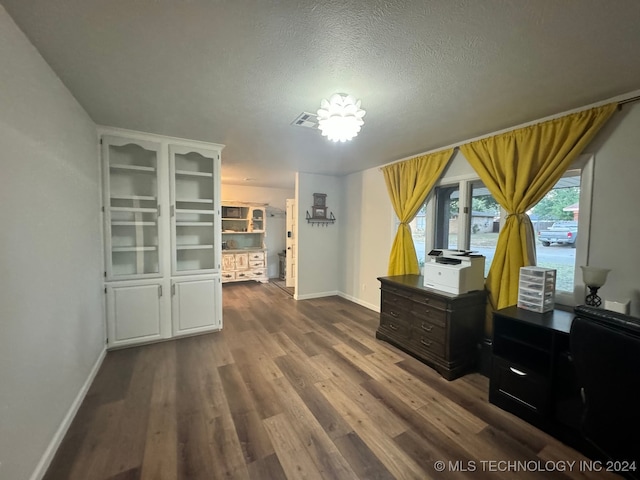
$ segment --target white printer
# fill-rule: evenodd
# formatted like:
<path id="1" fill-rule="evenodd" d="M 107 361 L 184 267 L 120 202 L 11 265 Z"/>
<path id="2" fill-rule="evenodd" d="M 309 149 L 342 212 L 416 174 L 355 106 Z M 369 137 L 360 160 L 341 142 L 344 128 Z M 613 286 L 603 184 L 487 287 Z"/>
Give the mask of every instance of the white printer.
<path id="1" fill-rule="evenodd" d="M 461 294 L 476 290 L 484 290 L 484 275 L 485 257 L 474 252 L 463 250 L 438 250 L 429 251 L 430 260 L 424 264 L 424 286 L 430 288 L 454 294 Z"/>

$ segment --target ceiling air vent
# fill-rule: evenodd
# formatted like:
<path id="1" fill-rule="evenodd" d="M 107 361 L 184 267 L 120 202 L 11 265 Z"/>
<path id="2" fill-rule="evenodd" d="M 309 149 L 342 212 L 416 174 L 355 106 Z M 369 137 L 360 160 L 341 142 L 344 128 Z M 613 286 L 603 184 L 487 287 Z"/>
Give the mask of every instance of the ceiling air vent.
<path id="1" fill-rule="evenodd" d="M 317 129 L 318 123 L 317 115 L 312 113 L 302 112 L 291 124 L 291 125 L 303 127 L 308 128 L 313 128 Z"/>

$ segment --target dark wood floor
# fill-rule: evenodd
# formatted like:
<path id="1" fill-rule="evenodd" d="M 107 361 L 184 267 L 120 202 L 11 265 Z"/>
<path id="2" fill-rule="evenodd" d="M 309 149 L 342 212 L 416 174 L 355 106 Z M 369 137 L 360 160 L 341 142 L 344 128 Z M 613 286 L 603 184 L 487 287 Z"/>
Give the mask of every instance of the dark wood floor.
<path id="1" fill-rule="evenodd" d="M 482 461 L 518 460 L 553 461 L 585 460 L 581 455 L 524 422 L 487 402 L 488 380 L 475 373 L 448 383 L 430 368 L 374 337 L 379 317 L 373 312 L 338 297 L 298 301 L 271 284 L 246 283 L 224 285 L 224 328 L 222 332 L 110 352 L 49 469 L 45 479 L 112 480 L 143 479 L 307 479 L 544 478 L 588 478 L 583 473 L 499 472 L 483 471 Z M 475 473 L 451 472 L 449 461 L 465 467 L 476 461 Z M 448 464 L 444 472 L 436 472 L 434 465 L 438 459 Z"/>

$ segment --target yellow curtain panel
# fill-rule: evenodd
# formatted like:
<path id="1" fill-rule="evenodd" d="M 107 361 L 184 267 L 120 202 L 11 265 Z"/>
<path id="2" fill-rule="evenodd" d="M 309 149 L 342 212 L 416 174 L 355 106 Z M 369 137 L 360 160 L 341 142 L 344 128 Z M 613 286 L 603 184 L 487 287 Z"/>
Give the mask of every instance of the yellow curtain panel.
<path id="1" fill-rule="evenodd" d="M 460 149 L 496 200 L 509 213 L 506 222 L 499 236 L 495 254 L 486 282 L 489 298 L 486 330 L 488 335 L 492 331 L 491 314 L 493 310 L 517 304 L 519 269 L 523 266 L 535 265 L 535 239 L 533 227 L 526 212 L 542 199 L 555 184 L 613 113 L 617 105 L 610 104 L 516 130 L 461 146 Z"/>
<path id="2" fill-rule="evenodd" d="M 417 213 L 452 156 L 453 148 L 435 153 L 417 157 L 382 168 L 388 191 L 395 213 L 400 220 L 400 224 L 393 244 L 389 260 L 388 275 L 419 274 L 419 267 L 409 225 Z"/>

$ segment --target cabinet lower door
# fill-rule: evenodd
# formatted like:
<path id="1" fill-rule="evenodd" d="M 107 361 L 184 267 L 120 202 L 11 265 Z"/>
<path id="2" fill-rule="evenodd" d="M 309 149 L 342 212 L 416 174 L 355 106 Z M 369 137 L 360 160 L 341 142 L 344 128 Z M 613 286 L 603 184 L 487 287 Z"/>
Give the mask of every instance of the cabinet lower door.
<path id="1" fill-rule="evenodd" d="M 162 339 L 162 307 L 161 303 L 162 291 L 162 286 L 156 282 L 151 284 L 119 286 L 107 286 L 107 313 L 109 341 L 109 347 L 129 345 Z"/>
<path id="2" fill-rule="evenodd" d="M 172 311 L 173 335 L 183 335 L 213 330 L 218 330 L 222 327 L 221 282 L 219 276 L 214 278 L 180 281 L 173 281 Z"/>

